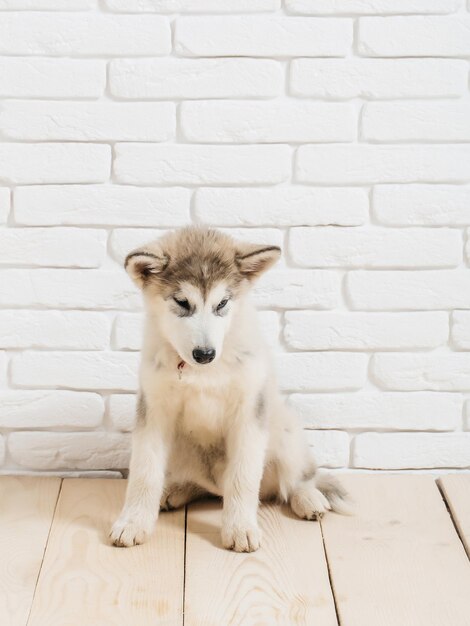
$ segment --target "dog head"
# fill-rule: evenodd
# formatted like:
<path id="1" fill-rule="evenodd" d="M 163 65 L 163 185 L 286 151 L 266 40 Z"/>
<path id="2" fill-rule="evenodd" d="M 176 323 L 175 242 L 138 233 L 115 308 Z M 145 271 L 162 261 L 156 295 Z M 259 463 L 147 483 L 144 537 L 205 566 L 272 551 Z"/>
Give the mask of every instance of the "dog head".
<path id="1" fill-rule="evenodd" d="M 199 227 L 187 227 L 167 234 L 159 239 L 131 252 L 125 260 L 125 268 L 143 292 L 147 311 L 158 318 L 159 325 L 166 338 L 184 361 L 192 365 L 203 365 L 216 360 L 221 354 L 225 336 L 229 328 L 234 311 L 255 280 L 278 260 L 281 252 L 279 247 L 273 246 L 241 243 L 216 230 Z"/>

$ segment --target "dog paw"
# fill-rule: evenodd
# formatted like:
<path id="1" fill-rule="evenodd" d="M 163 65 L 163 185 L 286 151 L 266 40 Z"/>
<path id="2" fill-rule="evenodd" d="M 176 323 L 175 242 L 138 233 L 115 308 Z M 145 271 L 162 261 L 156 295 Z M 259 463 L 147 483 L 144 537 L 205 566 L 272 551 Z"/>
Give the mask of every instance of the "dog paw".
<path id="1" fill-rule="evenodd" d="M 153 528 L 153 524 L 146 524 L 126 519 L 119 518 L 114 524 L 109 535 L 112 545 L 119 547 L 130 547 L 144 543 L 148 538 L 152 532 Z"/>
<path id="2" fill-rule="evenodd" d="M 261 533 L 259 529 L 256 525 L 246 525 L 242 526 L 230 526 L 222 529 L 222 543 L 225 548 L 238 552 L 251 552 L 255 551 L 260 547 Z"/>
<path id="3" fill-rule="evenodd" d="M 323 515 L 326 511 L 332 509 L 326 497 L 316 488 L 311 488 L 309 489 L 302 489 L 295 492 L 291 497 L 290 504 L 293 511 L 299 518 L 310 520 L 316 520 L 321 519 Z"/>

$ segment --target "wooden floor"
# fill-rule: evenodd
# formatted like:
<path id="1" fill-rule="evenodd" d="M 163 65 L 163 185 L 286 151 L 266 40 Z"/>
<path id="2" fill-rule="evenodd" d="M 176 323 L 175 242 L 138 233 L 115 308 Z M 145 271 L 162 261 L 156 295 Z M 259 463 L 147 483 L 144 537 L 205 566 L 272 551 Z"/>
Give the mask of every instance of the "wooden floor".
<path id="1" fill-rule="evenodd" d="M 261 507 L 260 520 L 263 531 L 263 546 L 257 553 L 241 555 L 221 549 L 219 531 L 221 514 L 219 502 L 198 503 L 185 510 L 161 514 L 154 537 L 145 545 L 129 549 L 117 549 L 108 545 L 108 531 L 122 504 L 125 487 L 124 480 L 0 477 L 0 626 L 287 626 L 294 625 L 337 626 L 470 626 L 470 564 L 465 548 L 470 555 L 470 475 L 450 475 L 437 482 L 430 475 L 348 475 L 343 478 L 355 501 L 355 514 L 348 517 L 330 514 L 320 523 L 297 520 L 288 510 L 272 505 Z"/>

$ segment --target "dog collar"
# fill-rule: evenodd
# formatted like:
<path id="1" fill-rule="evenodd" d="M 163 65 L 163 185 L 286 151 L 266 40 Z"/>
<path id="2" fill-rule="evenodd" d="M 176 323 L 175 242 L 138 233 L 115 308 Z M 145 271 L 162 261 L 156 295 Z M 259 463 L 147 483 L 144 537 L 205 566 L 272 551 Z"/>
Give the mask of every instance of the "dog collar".
<path id="1" fill-rule="evenodd" d="M 177 366 L 179 378 L 181 381 L 183 369 L 185 365 L 185 361 L 183 360 L 181 360 L 178 364 Z"/>

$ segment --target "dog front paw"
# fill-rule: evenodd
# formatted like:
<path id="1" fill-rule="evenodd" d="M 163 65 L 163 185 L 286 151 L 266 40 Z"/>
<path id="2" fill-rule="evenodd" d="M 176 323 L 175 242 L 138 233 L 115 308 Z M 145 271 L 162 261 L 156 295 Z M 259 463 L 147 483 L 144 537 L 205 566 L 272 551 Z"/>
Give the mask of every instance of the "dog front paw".
<path id="1" fill-rule="evenodd" d="M 236 552 L 251 552 L 255 551 L 260 547 L 261 533 L 257 525 L 233 525 L 227 526 L 222 529 L 222 544 L 227 549 L 233 550 Z"/>
<path id="2" fill-rule="evenodd" d="M 114 524 L 109 535 L 112 545 L 119 547 L 130 547 L 144 543 L 149 537 L 153 530 L 153 523 L 145 523 L 125 518 L 118 518 Z"/>

